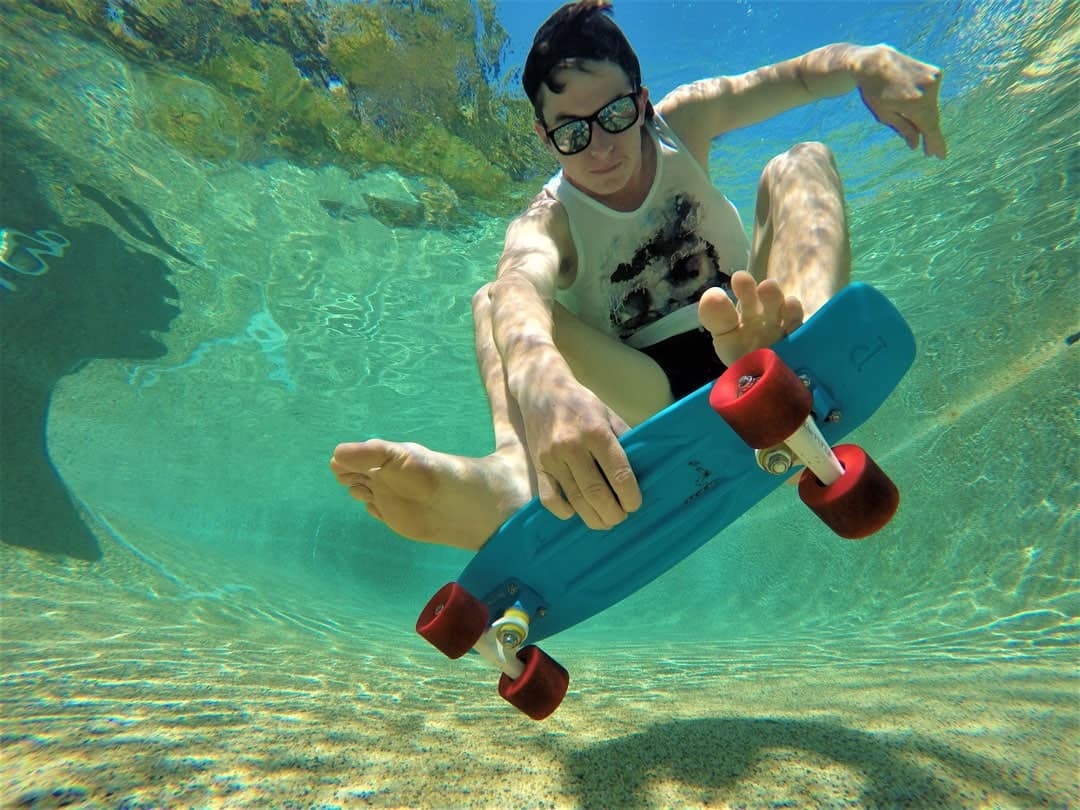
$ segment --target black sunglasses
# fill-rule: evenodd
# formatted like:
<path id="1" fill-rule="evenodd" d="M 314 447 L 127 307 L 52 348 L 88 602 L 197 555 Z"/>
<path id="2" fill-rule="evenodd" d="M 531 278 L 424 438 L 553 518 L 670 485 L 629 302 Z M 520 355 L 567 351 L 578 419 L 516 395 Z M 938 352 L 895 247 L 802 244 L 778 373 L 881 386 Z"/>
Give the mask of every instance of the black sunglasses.
<path id="1" fill-rule="evenodd" d="M 545 132 L 558 152 L 566 156 L 577 154 L 587 148 L 591 142 L 592 134 L 591 123 L 595 122 L 608 133 L 617 134 L 626 131 L 638 121 L 637 90 L 611 101 L 591 116 L 571 120 Z"/>

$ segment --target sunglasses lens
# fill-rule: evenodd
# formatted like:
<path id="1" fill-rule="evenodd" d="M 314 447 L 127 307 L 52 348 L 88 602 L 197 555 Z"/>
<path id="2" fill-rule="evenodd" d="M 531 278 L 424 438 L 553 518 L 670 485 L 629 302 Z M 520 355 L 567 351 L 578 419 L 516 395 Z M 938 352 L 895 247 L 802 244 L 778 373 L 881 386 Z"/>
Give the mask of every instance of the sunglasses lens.
<path id="1" fill-rule="evenodd" d="M 601 110 L 597 115 L 597 121 L 605 131 L 614 134 L 624 131 L 634 124 L 638 117 L 636 101 L 631 95 L 616 100 Z"/>
<path id="2" fill-rule="evenodd" d="M 584 150 L 588 145 L 591 139 L 590 123 L 584 120 L 575 120 L 555 129 L 551 134 L 552 140 L 557 150 L 565 155 L 570 155 Z"/>

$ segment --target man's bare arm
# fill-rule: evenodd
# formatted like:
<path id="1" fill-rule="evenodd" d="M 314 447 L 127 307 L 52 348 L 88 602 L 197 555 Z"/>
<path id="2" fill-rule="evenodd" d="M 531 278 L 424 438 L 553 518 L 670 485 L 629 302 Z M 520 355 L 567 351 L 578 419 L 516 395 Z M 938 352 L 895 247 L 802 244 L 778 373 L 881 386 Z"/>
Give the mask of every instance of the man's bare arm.
<path id="1" fill-rule="evenodd" d="M 711 140 L 729 131 L 764 121 L 783 112 L 819 99 L 841 95 L 857 88 L 876 119 L 897 131 L 912 149 L 917 147 L 921 137 L 925 154 L 945 158 L 947 148 L 939 123 L 938 96 L 942 72 L 939 68 L 913 59 L 886 45 L 860 46 L 843 43 L 822 47 L 801 56 L 738 75 L 704 79 L 675 89 L 656 106 L 700 160 L 706 159 Z"/>
<path id="2" fill-rule="evenodd" d="M 527 212 L 510 225 L 492 293 L 494 341 L 502 357 L 511 394 L 521 411 L 530 455 L 536 469 L 540 500 L 551 512 L 565 519 L 577 512 L 591 529 L 607 528 L 618 523 L 641 505 L 641 493 L 618 437 L 628 426 L 594 394 L 578 382 L 554 342 L 552 312 L 561 259 L 558 240 L 551 235 L 558 228 L 553 207 L 539 198 Z"/>
<path id="3" fill-rule="evenodd" d="M 492 293 L 494 338 L 507 371 L 511 395 L 520 400 L 530 386 L 530 370 L 540 366 L 569 375 L 571 370 L 556 348 L 553 336 L 552 310 L 559 272 L 560 258 L 558 246 L 550 234 L 551 205 L 538 200 L 508 227 L 503 251 L 497 266 L 497 279 Z"/>

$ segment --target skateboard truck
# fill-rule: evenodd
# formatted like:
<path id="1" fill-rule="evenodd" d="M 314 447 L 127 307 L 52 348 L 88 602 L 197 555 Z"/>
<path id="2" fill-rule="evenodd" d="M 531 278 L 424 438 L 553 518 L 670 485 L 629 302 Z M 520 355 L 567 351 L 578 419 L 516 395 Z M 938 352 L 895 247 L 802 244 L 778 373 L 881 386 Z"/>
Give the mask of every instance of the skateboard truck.
<path id="1" fill-rule="evenodd" d="M 475 651 L 509 677 L 515 679 L 520 677 L 525 665 L 512 654 L 521 646 L 528 634 L 529 628 L 529 615 L 518 602 L 505 610 L 503 617 L 493 622 L 474 645 Z"/>
<path id="2" fill-rule="evenodd" d="M 830 486 L 842 476 L 844 470 L 832 449 L 821 433 L 812 416 L 808 416 L 801 426 L 781 443 L 766 449 L 755 450 L 755 455 L 759 466 L 767 472 L 778 475 L 786 474 L 797 462 L 805 465 L 816 477 L 823 486 Z"/>
<path id="3" fill-rule="evenodd" d="M 889 478 L 863 450 L 853 445 L 841 445 L 831 448 L 815 422 L 815 409 L 824 411 L 823 421 L 838 421 L 840 412 L 833 402 L 822 408 L 822 391 L 811 391 L 809 379 L 794 372 L 770 349 L 760 349 L 739 359 L 716 381 L 710 394 L 710 405 L 751 448 L 764 448 L 755 452 L 758 464 L 769 473 L 784 474 L 797 460 L 806 465 L 799 483 L 799 496 L 834 532 L 847 539 L 859 539 L 878 531 L 891 519 L 899 504 L 899 492 Z"/>
<path id="4" fill-rule="evenodd" d="M 833 424 L 842 421 L 842 413 L 829 393 L 814 381 L 808 372 L 799 371 L 797 377 L 811 394 L 813 399 L 812 411 L 797 432 L 783 443 L 755 451 L 756 460 L 760 468 L 773 475 L 783 475 L 797 464 L 804 464 L 811 469 L 820 481 L 827 485 L 833 483 L 843 472 L 829 446 L 817 427 L 816 418 L 826 423 Z M 739 380 L 740 395 L 748 390 L 760 378 L 747 375 Z"/>
<path id="5" fill-rule="evenodd" d="M 503 617 L 492 624 L 491 629 L 498 631 L 499 641 L 505 648 L 514 649 L 520 646 L 528 634 L 529 624 L 529 616 L 518 603 L 506 610 Z"/>
<path id="6" fill-rule="evenodd" d="M 438 591 L 421 612 L 416 624 L 417 632 L 450 658 L 459 658 L 472 649 L 503 672 L 499 684 L 499 694 L 517 708 L 536 720 L 542 720 L 556 710 L 567 692 L 569 681 L 568 672 L 535 645 L 521 646 L 528 634 L 530 619 L 528 612 L 519 601 L 506 608 L 499 619 L 490 623 L 491 610 L 488 605 L 478 599 L 456 582 L 451 582 Z"/>

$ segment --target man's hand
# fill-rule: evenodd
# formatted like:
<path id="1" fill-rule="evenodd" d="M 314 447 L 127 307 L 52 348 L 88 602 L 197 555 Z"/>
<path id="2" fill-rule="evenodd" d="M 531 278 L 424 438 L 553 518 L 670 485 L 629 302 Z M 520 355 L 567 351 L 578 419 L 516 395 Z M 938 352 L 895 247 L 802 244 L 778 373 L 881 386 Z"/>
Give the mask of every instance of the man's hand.
<path id="1" fill-rule="evenodd" d="M 859 49 L 853 72 L 863 101 L 877 120 L 895 130 L 906 142 L 911 149 L 918 148 L 921 136 L 925 155 L 945 159 L 947 152 L 946 141 L 940 129 L 938 97 L 942 75 L 940 68 L 911 58 L 886 45 L 877 45 Z"/>
<path id="2" fill-rule="evenodd" d="M 612 528 L 641 506 L 642 498 L 640 489 L 618 438 L 629 427 L 595 395 L 568 374 L 549 373 L 529 387 L 528 395 L 519 399 L 528 445 L 537 474 L 539 498 L 547 509 L 560 518 L 567 519 L 576 512 L 590 529 Z"/>

